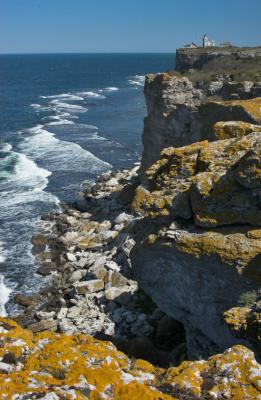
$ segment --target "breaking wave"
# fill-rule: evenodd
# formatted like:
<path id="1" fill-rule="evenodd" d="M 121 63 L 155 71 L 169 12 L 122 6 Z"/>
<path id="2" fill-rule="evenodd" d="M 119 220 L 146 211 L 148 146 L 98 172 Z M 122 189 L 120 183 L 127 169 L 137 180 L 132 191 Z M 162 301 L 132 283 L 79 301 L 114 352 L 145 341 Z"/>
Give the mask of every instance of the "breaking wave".
<path id="1" fill-rule="evenodd" d="M 54 100 L 52 100 L 51 103 L 52 104 L 59 109 L 67 109 L 74 112 L 84 112 L 88 111 L 88 109 L 80 105 L 72 104 L 59 101 L 61 100 L 56 99 Z"/>
<path id="2" fill-rule="evenodd" d="M 145 76 L 141 75 L 136 75 L 132 77 L 130 77 L 130 79 L 128 81 L 130 85 L 138 86 L 142 86 L 143 88 L 145 81 Z"/>
<path id="3" fill-rule="evenodd" d="M 7 315 L 5 306 L 6 304 L 9 300 L 10 295 L 12 291 L 9 287 L 6 286 L 4 280 L 4 276 L 2 275 L 0 275 L 0 317 L 6 317 Z M 0 261 L 1 263 L 1 258 Z"/>

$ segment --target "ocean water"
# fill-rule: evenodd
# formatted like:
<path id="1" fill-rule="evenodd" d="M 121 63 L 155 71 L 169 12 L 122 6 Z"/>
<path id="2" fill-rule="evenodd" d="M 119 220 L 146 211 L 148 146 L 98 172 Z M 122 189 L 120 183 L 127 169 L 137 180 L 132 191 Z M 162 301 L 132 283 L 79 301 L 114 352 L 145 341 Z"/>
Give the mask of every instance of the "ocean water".
<path id="1" fill-rule="evenodd" d="M 175 55 L 171 54 L 60 54 L 58 55 L 0 55 L 0 234 L 0 315 L 15 311 L 12 299 L 16 292 L 30 293 L 39 289 L 44 283 L 44 279 L 35 273 L 36 266 L 31 250 L 31 236 L 36 230 L 41 215 L 47 212 L 58 210 L 61 201 L 72 202 L 77 195 L 82 181 L 94 181 L 98 174 L 111 169 L 131 166 L 141 154 L 141 135 L 144 117 L 146 113 L 143 89 L 145 74 L 165 71 L 173 68 Z"/>

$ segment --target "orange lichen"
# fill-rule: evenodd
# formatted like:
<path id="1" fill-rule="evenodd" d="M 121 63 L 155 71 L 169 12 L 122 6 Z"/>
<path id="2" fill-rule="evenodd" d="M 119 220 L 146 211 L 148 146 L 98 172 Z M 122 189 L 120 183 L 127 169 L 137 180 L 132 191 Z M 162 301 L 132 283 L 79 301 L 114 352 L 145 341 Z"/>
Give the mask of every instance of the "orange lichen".
<path id="1" fill-rule="evenodd" d="M 261 98 L 259 97 L 260 98 L 255 98 L 247 100 L 239 100 L 219 101 L 215 101 L 214 103 L 220 104 L 226 107 L 236 107 L 240 108 L 244 110 L 251 116 L 252 116 L 260 122 L 261 120 Z"/>
<path id="2" fill-rule="evenodd" d="M 216 140 L 229 139 L 229 138 L 246 136 L 247 135 L 253 132 L 261 132 L 261 127 L 258 125 L 256 125 L 249 123 L 241 121 L 231 121 L 225 122 L 221 121 L 223 122 L 217 122 L 214 126 L 213 128 L 214 132 L 214 136 Z"/>
<path id="3" fill-rule="evenodd" d="M 2 372 L 0 376 L 0 399 L 11 400 L 17 395 L 32 399 L 38 398 L 51 393 L 65 400 L 82 400 L 86 399 L 95 400 L 101 400 L 105 398 L 109 400 L 141 399 L 158 400 L 178 399 L 175 393 L 188 390 L 195 395 L 199 395 L 204 392 L 204 376 L 209 373 L 215 384 L 208 393 L 208 399 L 217 398 L 210 393 L 229 393 L 231 399 L 254 399 L 261 394 L 261 389 L 256 371 L 261 368 L 254 359 L 253 353 L 241 346 L 236 346 L 223 354 L 213 357 L 209 361 L 191 362 L 184 362 L 178 367 L 167 370 L 157 368 L 145 361 L 139 360 L 130 361 L 127 356 L 117 350 L 111 343 L 100 341 L 85 335 L 66 336 L 53 333 L 43 333 L 34 335 L 29 331 L 22 329 L 14 322 L 1 318 L 0 323 L 1 358 L 10 348 L 10 343 L 14 340 L 20 350 L 17 354 L 17 364 L 12 366 L 11 370 Z M 228 374 L 231 380 L 224 380 L 224 370 Z"/>

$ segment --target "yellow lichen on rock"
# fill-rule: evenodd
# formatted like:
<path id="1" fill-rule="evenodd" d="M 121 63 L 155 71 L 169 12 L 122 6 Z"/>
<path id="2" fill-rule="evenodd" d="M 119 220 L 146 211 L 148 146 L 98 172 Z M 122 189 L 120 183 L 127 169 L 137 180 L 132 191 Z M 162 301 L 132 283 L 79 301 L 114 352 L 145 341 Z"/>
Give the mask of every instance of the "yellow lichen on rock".
<path id="1" fill-rule="evenodd" d="M 238 100 L 218 101 L 211 102 L 214 103 L 219 104 L 227 108 L 232 108 L 232 107 L 244 110 L 247 113 L 252 117 L 259 123 L 261 122 L 261 97 L 251 99 L 247 100 Z"/>
<path id="2" fill-rule="evenodd" d="M 261 348 L 261 307 L 254 303 L 255 304 L 244 307 L 235 307 L 229 310 L 224 313 L 224 319 L 227 324 L 236 337 L 242 338 L 248 340 L 257 350 L 260 354 Z"/>
<path id="3" fill-rule="evenodd" d="M 194 255 L 195 257 L 210 256 L 214 256 L 219 258 L 219 260 L 226 264 L 235 266 L 238 270 L 246 273 L 247 267 L 251 261 L 261 252 L 261 239 L 251 239 L 242 233 L 237 233 L 225 234 L 217 232 L 189 233 L 189 232 L 183 232 L 179 232 L 175 239 L 175 246 L 180 252 Z"/>
<path id="4" fill-rule="evenodd" d="M 242 346 L 235 346 L 221 354 L 211 357 L 208 361 L 188 362 L 184 362 L 178 367 L 169 369 L 165 377 L 165 381 L 173 386 L 177 385 L 180 389 L 181 394 L 193 394 L 199 398 L 206 398 L 210 399 L 225 398 L 233 400 L 239 400 L 256 399 L 260 398 L 260 392 L 261 386 L 260 382 L 261 374 L 261 367 L 252 357 L 252 352 Z"/>
<path id="5" fill-rule="evenodd" d="M 241 121 L 228 121 L 224 122 L 222 121 L 216 123 L 213 128 L 214 132 L 214 136 L 216 140 L 220 140 L 227 139 L 235 137 L 242 137 L 254 132 L 261 132 L 261 127 L 258 125 L 256 125 L 249 123 Z"/>
<path id="6" fill-rule="evenodd" d="M 160 160 L 154 163 L 146 172 L 147 182 L 146 186 L 139 186 L 134 197 L 133 206 L 134 211 L 147 217 L 171 216 L 188 219 L 194 216 L 195 223 L 202 227 L 212 227 L 242 223 L 254 225 L 261 225 L 261 216 L 258 197 L 256 193 L 261 184 L 261 136 L 257 131 L 244 136 L 211 142 L 205 141 L 178 148 L 168 148 L 162 151 Z"/>
<path id="7" fill-rule="evenodd" d="M 6 353 L 12 351 L 14 347 L 18 348 L 16 363 L 11 365 L 0 361 L 0 398 L 7 400 L 20 399 L 47 399 L 46 395 L 53 399 L 76 400 L 88 399 L 93 400 L 128 400 L 136 398 L 150 400 L 167 400 L 183 398 L 185 394 L 194 395 L 196 400 L 202 393 L 207 394 L 209 399 L 216 399 L 218 395 L 229 394 L 231 399 L 257 399 L 261 394 L 261 389 L 258 377 L 261 367 L 257 364 L 251 351 L 241 346 L 237 346 L 220 355 L 214 356 L 207 361 L 189 362 L 184 362 L 178 367 L 167 370 L 157 368 L 142 360 L 130 361 L 127 356 L 117 350 L 111 343 L 100 341 L 85 335 L 66 336 L 53 333 L 45 333 L 34 335 L 29 331 L 21 329 L 15 322 L 0 318 L 1 361 Z M 207 377 L 213 383 L 210 388 L 205 385 Z"/>

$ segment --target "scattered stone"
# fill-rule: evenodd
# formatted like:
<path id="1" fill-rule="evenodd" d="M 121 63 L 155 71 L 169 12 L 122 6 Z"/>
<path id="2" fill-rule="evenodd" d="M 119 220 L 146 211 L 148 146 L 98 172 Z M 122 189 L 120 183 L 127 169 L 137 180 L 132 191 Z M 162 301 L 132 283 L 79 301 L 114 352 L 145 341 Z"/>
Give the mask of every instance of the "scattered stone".
<path id="1" fill-rule="evenodd" d="M 127 286 L 117 287 L 111 287 L 106 289 L 105 292 L 105 298 L 108 300 L 112 300 L 119 301 L 119 297 L 123 294 L 125 293 L 129 293 L 131 295 L 130 293 L 131 289 L 130 287 L 126 285 Z"/>
<path id="2" fill-rule="evenodd" d="M 53 262 L 51 260 L 50 262 L 46 262 L 41 265 L 37 270 L 37 272 L 39 275 L 46 276 L 51 275 L 54 270 L 55 270 L 55 266 Z"/>
<path id="3" fill-rule="evenodd" d="M 107 282 L 106 288 L 111 287 L 115 287 L 126 286 L 128 283 L 128 279 L 126 278 L 120 273 L 116 270 L 112 270 L 108 271 L 105 278 L 105 282 Z"/>
<path id="4" fill-rule="evenodd" d="M 113 270 L 116 271 L 120 271 L 120 267 L 118 265 L 115 261 L 106 261 L 105 265 L 107 269 Z"/>
<path id="5" fill-rule="evenodd" d="M 87 281 L 81 282 L 76 282 L 74 285 L 75 288 L 77 293 L 79 294 L 92 293 L 100 291 L 104 289 L 104 281 L 100 279 L 96 279 L 94 280 Z"/>
<path id="6" fill-rule="evenodd" d="M 81 269 L 74 271 L 69 279 L 70 284 L 71 283 L 74 283 L 81 280 L 82 278 L 86 276 L 87 272 L 86 270 L 79 270 Z"/>
<path id="7" fill-rule="evenodd" d="M 68 310 L 68 308 L 66 307 L 62 307 L 58 313 L 57 315 L 57 319 L 60 320 L 64 319 L 66 317 Z"/>
<path id="8" fill-rule="evenodd" d="M 45 331 L 56 331 L 57 327 L 57 321 L 55 320 L 50 320 L 52 321 L 46 320 L 42 320 L 42 321 L 29 325 L 28 328 L 29 329 L 34 333 Z"/>
<path id="9" fill-rule="evenodd" d="M 4 373 L 7 374 L 13 371 L 14 367 L 13 369 L 13 366 L 7 363 L 1 362 L 0 360 L 0 373 Z"/>
<path id="10" fill-rule="evenodd" d="M 15 302 L 20 305 L 24 307 L 28 307 L 32 305 L 32 299 L 29 297 L 23 294 L 19 293 L 17 294 L 16 294 L 15 298 Z"/>
<path id="11" fill-rule="evenodd" d="M 39 311 L 35 313 L 36 317 L 40 320 L 48 320 L 52 319 L 55 315 L 55 312 L 54 311 L 50 312 Z"/>
<path id="12" fill-rule="evenodd" d="M 120 214 L 115 218 L 115 224 L 125 224 L 131 221 L 134 218 L 131 215 L 127 214 L 125 212 Z"/>
<path id="13" fill-rule="evenodd" d="M 71 262 L 76 262 L 77 260 L 76 256 L 74 254 L 70 253 L 66 253 L 67 260 Z"/>
<path id="14" fill-rule="evenodd" d="M 96 265 L 95 267 L 95 265 L 89 269 L 90 274 L 91 273 L 98 279 L 104 280 L 105 276 L 106 276 L 107 272 L 106 268 L 102 265 Z"/>

